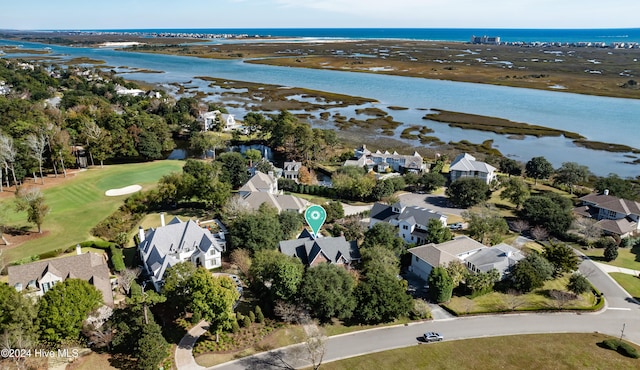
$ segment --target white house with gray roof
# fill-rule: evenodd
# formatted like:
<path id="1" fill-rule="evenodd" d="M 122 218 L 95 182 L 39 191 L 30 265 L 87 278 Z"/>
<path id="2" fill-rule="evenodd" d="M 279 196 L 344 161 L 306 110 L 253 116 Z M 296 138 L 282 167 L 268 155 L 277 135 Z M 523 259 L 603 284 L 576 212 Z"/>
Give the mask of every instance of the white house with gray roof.
<path id="1" fill-rule="evenodd" d="M 175 217 L 168 224 L 164 225 L 164 215 L 161 214 L 161 227 L 147 229 L 146 233 L 141 227 L 139 233 L 140 242 L 138 246 L 139 253 L 145 270 L 150 277 L 155 289 L 159 291 L 162 286 L 165 272 L 170 267 L 181 262 L 189 261 L 196 266 L 202 266 L 208 269 L 220 267 L 222 263 L 221 254 L 225 249 L 226 245 L 223 234 L 212 234 L 211 231 L 198 225 L 195 221 L 191 220 L 185 222 Z"/>
<path id="2" fill-rule="evenodd" d="M 501 243 L 492 247 L 483 249 L 472 255 L 471 255 L 464 259 L 464 263 L 470 272 L 488 272 L 493 269 L 497 270 L 502 280 L 505 276 L 517 262 L 525 258 L 525 255 L 517 249 L 505 243 Z"/>
<path id="3" fill-rule="evenodd" d="M 372 152 L 367 149 L 365 144 L 361 147 L 354 150 L 355 159 L 348 160 L 344 162 L 343 166 L 354 166 L 361 167 L 366 166 L 369 171 L 375 169 L 379 172 L 386 172 L 388 168 L 396 172 L 407 172 L 422 173 L 428 171 L 422 156 L 416 151 L 411 155 L 403 155 L 396 152 L 391 153 L 387 151 L 382 152 L 379 150 Z"/>
<path id="4" fill-rule="evenodd" d="M 438 220 L 445 228 L 447 224 L 447 216 L 430 209 L 414 206 L 408 206 L 400 202 L 390 205 L 379 203 L 375 203 L 370 212 L 370 221 L 369 228 L 373 227 L 377 223 L 385 222 L 398 227 L 398 235 L 408 243 L 423 244 L 425 242 L 429 221 L 433 219 Z"/>
<path id="5" fill-rule="evenodd" d="M 464 153 L 457 156 L 451 164 L 450 167 L 450 181 L 453 182 L 460 178 L 474 177 L 483 180 L 486 184 L 490 184 L 492 180 L 496 178 L 496 168 L 484 162 L 478 161 L 471 155 L 467 153 Z"/>

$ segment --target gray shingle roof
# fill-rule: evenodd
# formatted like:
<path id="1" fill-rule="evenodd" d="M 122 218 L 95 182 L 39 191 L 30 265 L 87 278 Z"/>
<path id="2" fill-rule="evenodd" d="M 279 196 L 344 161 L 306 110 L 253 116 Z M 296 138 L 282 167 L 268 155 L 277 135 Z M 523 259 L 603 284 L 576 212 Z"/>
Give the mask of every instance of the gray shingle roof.
<path id="1" fill-rule="evenodd" d="M 477 171 L 485 173 L 495 172 L 496 168 L 484 162 L 476 161 L 475 157 L 472 156 L 466 153 L 457 156 L 451 164 L 450 167 L 450 171 L 463 171 L 461 172 Z"/>
<path id="2" fill-rule="evenodd" d="M 215 248 L 217 253 L 221 253 L 223 248 L 209 230 L 199 226 L 195 221 L 191 220 L 184 222 L 176 217 L 165 226 L 154 229 L 149 229 L 145 235 L 145 240 L 140 243 L 139 248 L 142 251 L 144 262 L 153 273 L 156 280 L 158 281 L 162 279 L 167 268 L 180 262 L 180 259 L 176 256 L 181 253 L 193 252 L 197 252 L 196 249 L 206 254 L 211 248 Z"/>
<path id="3" fill-rule="evenodd" d="M 335 237 L 320 237 L 316 239 L 304 236 L 304 231 L 302 237 L 297 239 L 282 241 L 279 244 L 279 249 L 282 254 L 299 258 L 304 265 L 310 265 L 319 255 L 323 255 L 332 263 L 341 263 L 350 264 L 352 261 L 360 259 L 360 253 L 356 241 L 346 241 L 345 236 Z"/>
<path id="4" fill-rule="evenodd" d="M 20 283 L 22 287 L 27 287 L 30 281 L 35 281 L 38 285 L 41 278 L 48 272 L 64 280 L 70 277 L 81 279 L 89 282 L 93 285 L 102 293 L 104 303 L 111 306 L 113 305 L 113 299 L 112 290 L 110 282 L 110 274 L 105 255 L 89 252 L 87 253 L 57 258 L 20 265 L 8 267 L 9 286 L 15 286 Z"/>
<path id="5" fill-rule="evenodd" d="M 509 245 L 502 243 L 492 247 L 483 249 L 476 253 L 466 258 L 464 262 L 469 262 L 482 272 L 487 272 L 494 268 L 503 276 L 512 266 L 525 257 L 519 250 Z"/>

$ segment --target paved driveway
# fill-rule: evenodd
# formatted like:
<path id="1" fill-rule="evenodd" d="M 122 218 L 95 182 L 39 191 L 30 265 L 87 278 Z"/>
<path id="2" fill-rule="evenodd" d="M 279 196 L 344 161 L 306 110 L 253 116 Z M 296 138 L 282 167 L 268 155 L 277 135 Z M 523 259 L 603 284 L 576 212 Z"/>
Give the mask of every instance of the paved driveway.
<path id="1" fill-rule="evenodd" d="M 406 193 L 399 196 L 400 201 L 407 205 L 412 206 L 424 207 L 425 208 L 432 209 L 440 213 L 447 215 L 454 215 L 459 216 L 467 209 L 454 208 L 449 205 L 448 198 L 443 195 L 424 194 L 410 193 Z"/>

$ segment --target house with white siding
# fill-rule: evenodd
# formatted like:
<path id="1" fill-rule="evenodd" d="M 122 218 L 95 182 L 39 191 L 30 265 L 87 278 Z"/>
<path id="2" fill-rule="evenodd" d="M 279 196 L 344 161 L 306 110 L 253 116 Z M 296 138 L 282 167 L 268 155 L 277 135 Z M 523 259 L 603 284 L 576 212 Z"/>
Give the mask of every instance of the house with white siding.
<path id="1" fill-rule="evenodd" d="M 161 226 L 156 228 L 150 228 L 146 232 L 140 227 L 138 236 L 140 241 L 138 247 L 139 254 L 145 271 L 150 277 L 155 289 L 159 292 L 163 284 L 164 275 L 167 269 L 181 262 L 189 261 L 197 267 L 201 266 L 208 269 L 220 267 L 222 263 L 220 254 L 227 248 L 223 233 L 213 233 L 208 229 L 201 226 L 194 220 L 182 221 L 175 216 L 167 225 L 164 221 L 164 214 L 161 214 Z"/>
<path id="2" fill-rule="evenodd" d="M 496 168 L 484 162 L 478 161 L 471 155 L 467 153 L 464 153 L 457 156 L 450 165 L 450 181 L 453 182 L 461 178 L 478 178 L 482 180 L 487 184 L 490 184 L 492 180 L 496 178 Z"/>
<path id="3" fill-rule="evenodd" d="M 421 244 L 425 243 L 426 235 L 428 228 L 429 221 L 433 219 L 438 220 L 445 228 L 447 225 L 447 216 L 430 209 L 414 206 L 408 206 L 400 202 L 390 205 L 379 203 L 375 203 L 370 212 L 370 219 L 369 228 L 373 227 L 377 223 L 383 222 L 398 227 L 398 235 L 408 243 Z"/>

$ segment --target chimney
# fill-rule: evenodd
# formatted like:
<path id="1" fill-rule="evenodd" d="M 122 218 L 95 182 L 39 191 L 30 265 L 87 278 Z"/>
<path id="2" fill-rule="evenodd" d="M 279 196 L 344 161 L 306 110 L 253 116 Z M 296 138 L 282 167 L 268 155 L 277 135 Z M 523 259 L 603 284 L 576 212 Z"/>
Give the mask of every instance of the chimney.
<path id="1" fill-rule="evenodd" d="M 140 226 L 138 231 L 139 241 L 141 244 L 145 239 L 145 234 L 144 229 Z"/>
<path id="2" fill-rule="evenodd" d="M 604 189 L 603 193 L 605 194 L 603 195 L 609 195 L 609 189 Z"/>
<path id="3" fill-rule="evenodd" d="M 76 247 L 76 254 L 78 255 L 82 254 L 81 248 L 80 244 L 77 244 Z"/>
<path id="4" fill-rule="evenodd" d="M 165 215 L 163 211 L 162 213 L 160 213 L 161 226 L 164 227 L 165 225 Z"/>

